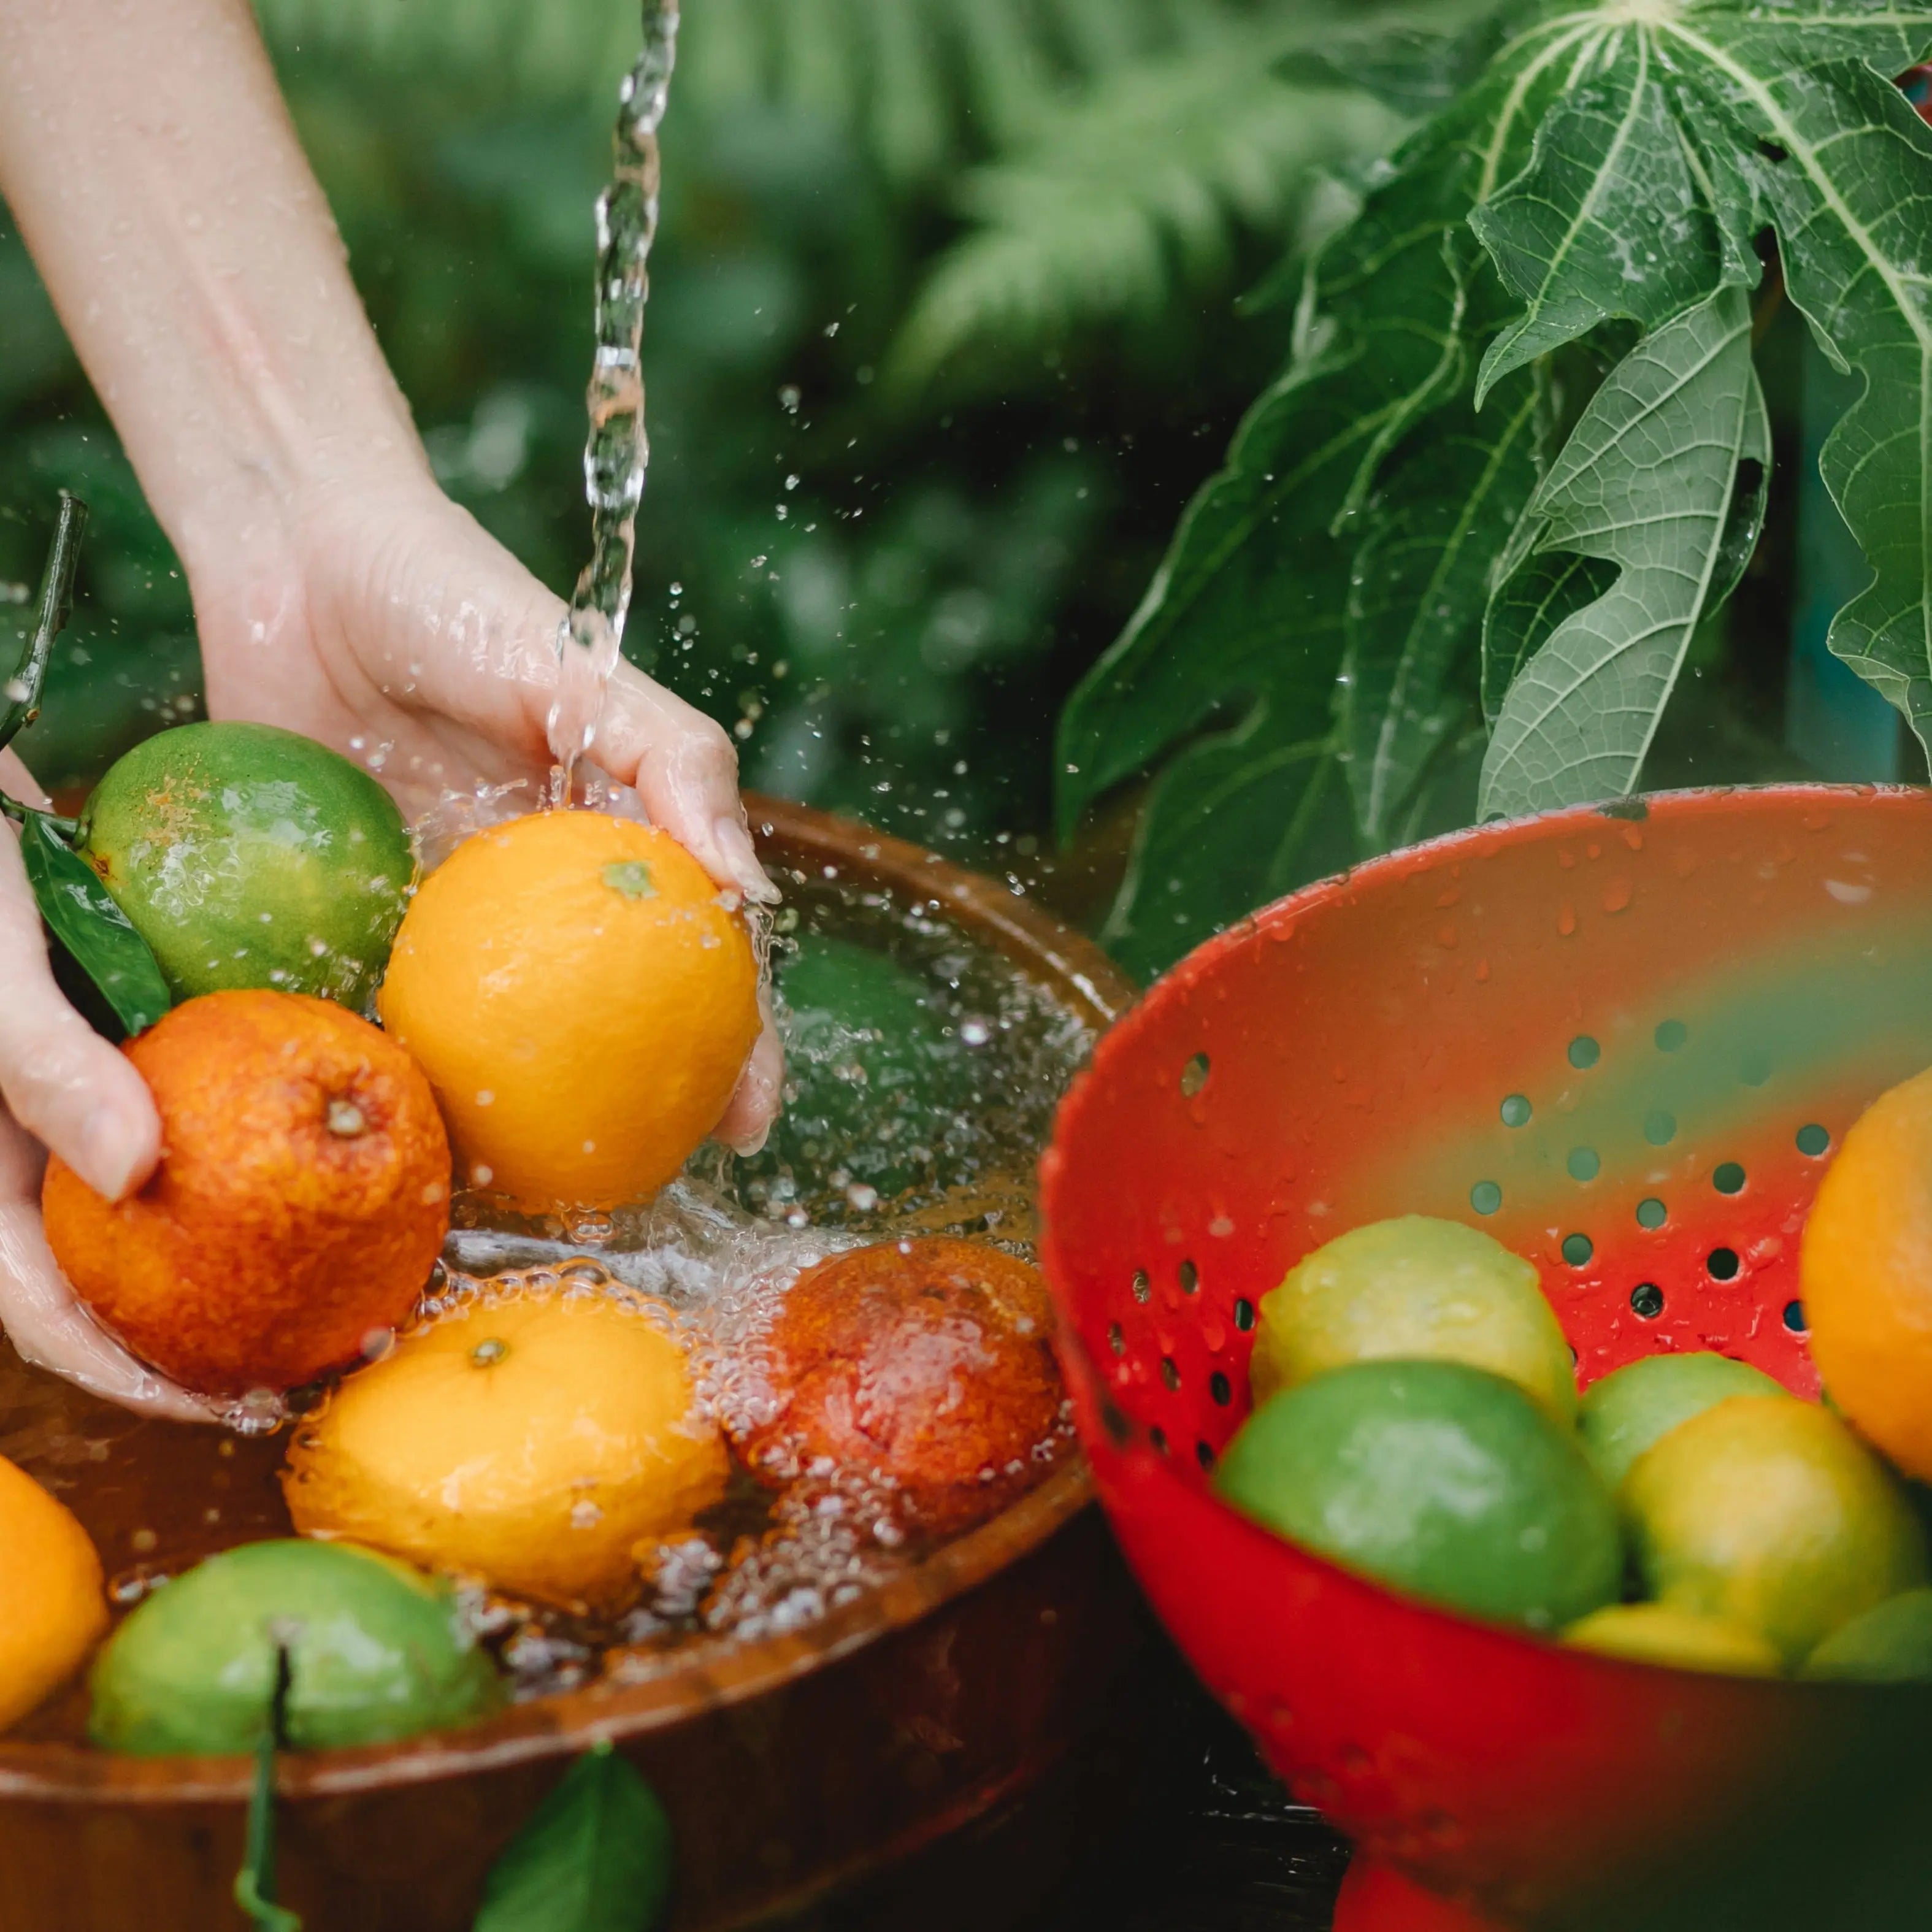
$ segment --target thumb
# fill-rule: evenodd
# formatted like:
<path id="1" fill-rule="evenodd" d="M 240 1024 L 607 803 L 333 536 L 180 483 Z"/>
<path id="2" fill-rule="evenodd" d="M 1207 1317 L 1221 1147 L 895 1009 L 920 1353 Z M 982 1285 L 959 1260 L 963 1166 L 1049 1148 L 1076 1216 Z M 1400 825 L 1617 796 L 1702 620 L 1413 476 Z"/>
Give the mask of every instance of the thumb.
<path id="1" fill-rule="evenodd" d="M 110 1199 L 118 1199 L 145 1181 L 160 1157 L 160 1123 L 146 1084 L 124 1055 L 100 1038 L 66 1002 L 54 980 L 17 842 L 10 835 L 0 837 L 0 986 L 7 989 L 0 1006 L 0 1097 L 20 1124 L 66 1161 L 90 1185 Z"/>

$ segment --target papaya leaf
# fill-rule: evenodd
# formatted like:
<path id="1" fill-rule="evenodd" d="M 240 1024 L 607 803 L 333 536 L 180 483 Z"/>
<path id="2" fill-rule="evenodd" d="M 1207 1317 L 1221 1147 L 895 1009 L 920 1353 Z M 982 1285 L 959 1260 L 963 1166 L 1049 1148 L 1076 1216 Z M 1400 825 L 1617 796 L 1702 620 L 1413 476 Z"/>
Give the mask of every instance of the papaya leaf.
<path id="1" fill-rule="evenodd" d="M 36 620 L 22 660 L 0 687 L 0 750 L 38 716 L 40 694 L 54 640 L 70 616 L 73 584 L 88 514 L 86 503 L 62 490 L 58 520 L 37 602 Z"/>
<path id="2" fill-rule="evenodd" d="M 1611 373 L 1589 404 L 1525 513 L 1535 533 L 1521 548 L 1528 564 L 1558 550 L 1618 567 L 1616 580 L 1589 604 L 1568 610 L 1539 644 L 1510 624 L 1510 649 L 1526 658 L 1501 704 L 1482 774 L 1478 814 L 1513 814 L 1621 795 L 1633 786 L 1697 622 L 1730 588 L 1756 536 L 1770 454 L 1768 426 L 1750 355 L 1750 316 L 1744 293 L 1731 287 L 1650 333 Z M 1546 616 L 1561 606 L 1546 569 L 1534 579 Z M 1504 608 L 1512 620 L 1531 601 L 1520 592 Z"/>
<path id="3" fill-rule="evenodd" d="M 152 951 L 104 888 L 94 870 L 68 845 L 50 816 L 33 810 L 21 810 L 21 854 L 30 886 L 46 926 L 100 990 L 130 1036 L 154 1024 L 171 1007 L 172 998 Z"/>
<path id="4" fill-rule="evenodd" d="M 490 1874 L 473 1932 L 647 1932 L 660 1922 L 668 1900 L 672 1875 L 672 1828 L 657 1798 L 638 1772 L 604 1741 L 577 1760 L 504 1852 Z"/>
<path id="5" fill-rule="evenodd" d="M 1429 464 L 1434 437 L 1466 432 L 1474 363 L 1465 338 L 1472 308 L 1492 313 L 1501 289 L 1463 232 L 1470 208 L 1526 163 L 1537 116 L 1564 83 L 1584 31 L 1557 21 L 1534 27 L 1504 50 L 1472 93 L 1401 147 L 1354 218 L 1312 262 L 1288 367 L 1256 403 L 1238 432 L 1225 468 L 1197 494 L 1138 611 L 1070 698 L 1060 721 L 1058 782 L 1063 836 L 1094 800 L 1213 722 L 1240 722 L 1180 754 L 1150 791 L 1138 856 L 1111 914 L 1106 934 L 1136 970 L 1164 966 L 1221 923 L 1311 875 L 1316 847 L 1298 850 L 1326 817 L 1286 775 L 1322 770 L 1338 750 L 1332 722 L 1355 555 L 1386 464 Z M 1473 652 L 1482 614 L 1480 592 L 1468 598 L 1458 637 L 1432 641 L 1430 651 Z M 1408 577 L 1417 598 L 1429 595 L 1432 572 L 1419 566 Z"/>

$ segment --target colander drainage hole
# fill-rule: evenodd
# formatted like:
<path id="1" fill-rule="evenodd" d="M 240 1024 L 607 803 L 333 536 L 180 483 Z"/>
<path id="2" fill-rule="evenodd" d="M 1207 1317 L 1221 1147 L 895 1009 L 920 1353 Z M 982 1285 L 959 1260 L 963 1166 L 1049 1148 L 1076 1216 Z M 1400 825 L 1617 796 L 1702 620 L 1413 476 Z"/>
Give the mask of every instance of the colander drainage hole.
<path id="1" fill-rule="evenodd" d="M 1502 1191 L 1498 1184 L 1491 1180 L 1478 1182 L 1472 1189 L 1469 1197 L 1471 1206 L 1476 1213 L 1486 1216 L 1493 1214 L 1500 1208 L 1502 1199 Z"/>
<path id="2" fill-rule="evenodd" d="M 1659 1051 L 1672 1054 L 1680 1050 L 1688 1041 L 1688 1029 L 1684 1022 L 1675 1019 L 1667 1019 L 1658 1025 L 1654 1035 L 1655 1046 Z"/>
<path id="3" fill-rule="evenodd" d="M 1184 1096 L 1191 1098 L 1198 1094 L 1205 1085 L 1210 1071 L 1209 1057 L 1204 1052 L 1196 1052 L 1186 1064 L 1180 1078 L 1180 1089 Z"/>
<path id="4" fill-rule="evenodd" d="M 1179 1286 L 1184 1294 L 1191 1295 L 1196 1292 L 1198 1286 L 1198 1273 L 1196 1264 L 1190 1259 L 1184 1259 L 1178 1264 L 1178 1276 Z"/>
<path id="5" fill-rule="evenodd" d="M 1727 1196 L 1735 1196 L 1743 1190 L 1746 1180 L 1745 1170 L 1741 1164 L 1733 1161 L 1720 1163 L 1713 1172 L 1713 1184 L 1719 1192 Z"/>
<path id="6" fill-rule="evenodd" d="M 1720 1246 L 1712 1251 L 1707 1258 L 1707 1269 L 1714 1280 L 1727 1281 L 1735 1278 L 1739 1272 L 1741 1264 L 1738 1256 L 1734 1250 L 1726 1246 Z"/>
<path id="7" fill-rule="evenodd" d="M 1132 1291 L 1136 1301 L 1144 1304 L 1150 1301 L 1151 1286 L 1150 1276 L 1145 1270 L 1136 1270 L 1132 1280 Z"/>
<path id="8" fill-rule="evenodd" d="M 1238 1298 L 1234 1303 L 1234 1318 L 1237 1329 L 1244 1333 L 1252 1330 L 1255 1324 L 1256 1312 L 1253 1303 L 1246 1298 Z"/>
<path id="9" fill-rule="evenodd" d="M 1178 1391 L 1180 1385 L 1180 1378 L 1178 1366 L 1172 1357 L 1164 1355 L 1162 1358 L 1161 1372 L 1165 1385 L 1171 1392 Z"/>
<path id="10" fill-rule="evenodd" d="M 1196 1447 L 1197 1461 L 1204 1473 L 1211 1473 L 1215 1462 L 1214 1453 L 1210 1446 L 1204 1440 L 1198 1440 Z"/>
<path id="11" fill-rule="evenodd" d="M 1656 1109 L 1647 1113 L 1643 1124 L 1643 1132 L 1646 1141 L 1653 1146 L 1662 1146 L 1668 1144 L 1675 1136 L 1678 1126 L 1674 1116 L 1666 1110 Z"/>
<path id="12" fill-rule="evenodd" d="M 1800 1153 L 1812 1159 L 1821 1156 L 1828 1150 L 1831 1142 L 1830 1133 L 1822 1125 L 1814 1123 L 1801 1126 L 1796 1136 L 1796 1144 Z"/>
<path id="13" fill-rule="evenodd" d="M 1217 1406 L 1228 1406 L 1232 1400 L 1232 1385 L 1226 1375 L 1217 1370 L 1210 1375 L 1209 1386 L 1211 1398 Z"/>
<path id="14" fill-rule="evenodd" d="M 1594 1252 L 1593 1244 L 1587 1235 L 1580 1233 L 1573 1233 L 1564 1238 L 1561 1250 L 1564 1260 L 1572 1267 L 1580 1268 L 1589 1262 Z"/>
<path id="15" fill-rule="evenodd" d="M 1108 1332 L 1108 1344 L 1112 1353 L 1117 1357 L 1124 1356 L 1125 1351 L 1124 1336 L 1120 1324 L 1117 1322 L 1110 1324 Z"/>
<path id="16" fill-rule="evenodd" d="M 1522 1127 L 1530 1121 L 1533 1112 L 1532 1103 L 1526 1096 L 1520 1094 L 1513 1094 L 1506 1096 L 1501 1103 L 1500 1116 L 1504 1125 L 1513 1129 Z"/>
<path id="17" fill-rule="evenodd" d="M 1598 1178 L 1601 1166 L 1600 1158 L 1594 1148 L 1579 1146 L 1569 1150 L 1566 1163 L 1568 1172 L 1572 1178 L 1580 1183 L 1588 1183 Z"/>
<path id="18" fill-rule="evenodd" d="M 1600 1058 L 1601 1049 L 1599 1043 L 1593 1036 L 1580 1034 L 1572 1040 L 1568 1048 L 1568 1058 L 1572 1066 L 1580 1070 L 1586 1070 L 1594 1066 Z"/>
<path id="19" fill-rule="evenodd" d="M 1660 1288 L 1652 1282 L 1640 1283 L 1631 1292 L 1629 1302 L 1633 1311 L 1642 1319 L 1652 1320 L 1660 1315 L 1665 1305 L 1665 1298 Z"/>
<path id="20" fill-rule="evenodd" d="M 1163 1429 L 1159 1424 L 1151 1426 L 1149 1430 L 1149 1440 L 1156 1452 L 1164 1456 L 1168 1453 L 1168 1438 Z"/>
<path id="21" fill-rule="evenodd" d="M 1798 1334 L 1808 1333 L 1808 1324 L 1802 1300 L 1795 1300 L 1786 1304 L 1782 1312 L 1783 1324 L 1790 1333 Z"/>
<path id="22" fill-rule="evenodd" d="M 1651 1197 L 1640 1202 L 1636 1210 L 1636 1217 L 1640 1227 L 1649 1231 L 1654 1231 L 1663 1226 L 1668 1218 L 1668 1211 L 1665 1203 L 1660 1198 Z"/>

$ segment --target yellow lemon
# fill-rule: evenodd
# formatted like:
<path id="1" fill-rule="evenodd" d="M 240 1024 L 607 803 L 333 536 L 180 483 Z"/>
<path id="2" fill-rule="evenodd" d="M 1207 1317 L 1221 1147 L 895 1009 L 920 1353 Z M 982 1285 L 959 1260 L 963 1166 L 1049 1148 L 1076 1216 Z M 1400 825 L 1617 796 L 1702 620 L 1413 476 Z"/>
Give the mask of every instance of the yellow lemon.
<path id="1" fill-rule="evenodd" d="M 1890 1597 L 1928 1582 L 1926 1538 L 1898 1480 L 1829 1410 L 1785 1396 L 1744 1394 L 1730 1396 L 1673 1428 L 1634 1462 L 1620 1491 L 1646 1594 L 1682 1610 L 1744 1625 L 1766 1638 L 1794 1666 L 1836 1628 Z"/>
<path id="2" fill-rule="evenodd" d="M 1261 1301 L 1250 1376 L 1255 1402 L 1336 1367 L 1368 1360 L 1451 1360 L 1515 1382 L 1563 1423 L 1575 1420 L 1578 1403 L 1570 1350 L 1541 1290 L 1537 1269 L 1480 1231 L 1454 1221 L 1409 1215 L 1371 1224 L 1338 1237 L 1306 1256 Z"/>
<path id="3" fill-rule="evenodd" d="M 0 1457 L 0 1731 L 28 1713 L 75 1670 L 106 1629 L 108 1616 L 101 1565 L 88 1535 L 70 1511 L 14 1464 Z"/>
<path id="4" fill-rule="evenodd" d="M 664 832 L 585 809 L 538 812 L 472 836 L 427 879 L 410 903 L 378 1000 L 382 1025 L 416 1056 L 434 1088 L 454 1142 L 459 1178 L 532 1210 L 610 1208 L 650 1196 L 673 1177 L 722 1116 L 759 1030 L 757 958 L 742 922 L 691 855 Z"/>
<path id="5" fill-rule="evenodd" d="M 644 1300 L 562 1291 L 464 1303 L 401 1336 L 386 1358 L 346 1380 L 297 1432 L 283 1480 L 292 1519 L 303 1534 L 351 1538 L 435 1568 L 476 1574 L 504 1592 L 569 1608 L 607 1610 L 620 1606 L 635 1585 L 632 1546 L 685 1526 L 723 1491 L 729 1458 L 717 1427 L 698 1412 L 685 1352 Z"/>
<path id="6" fill-rule="evenodd" d="M 1671 1667 L 1754 1676 L 1778 1676 L 1782 1667 L 1779 1653 L 1763 1636 L 1742 1625 L 1659 1602 L 1609 1605 L 1572 1624 L 1562 1634 L 1564 1642 L 1614 1658 Z"/>

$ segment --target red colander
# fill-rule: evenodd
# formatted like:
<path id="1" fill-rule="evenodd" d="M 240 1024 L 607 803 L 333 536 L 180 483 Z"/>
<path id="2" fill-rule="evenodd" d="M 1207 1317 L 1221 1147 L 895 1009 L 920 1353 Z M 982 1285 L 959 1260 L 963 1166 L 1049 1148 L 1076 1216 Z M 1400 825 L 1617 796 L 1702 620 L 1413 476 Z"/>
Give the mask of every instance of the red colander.
<path id="1" fill-rule="evenodd" d="M 1256 1306 L 1302 1255 L 1351 1227 L 1403 1212 L 1465 1220 L 1534 1262 L 1587 1383 L 1647 1352 L 1716 1348 L 1816 1395 L 1798 1282 L 1798 1238 L 1814 1189 L 1841 1134 L 1872 1097 L 1932 1062 L 1932 793 L 1796 787 L 1676 795 L 1473 830 L 1378 861 L 1287 898 L 1196 950 L 1107 1035 L 1062 1108 L 1042 1172 L 1043 1261 L 1058 1304 L 1063 1363 L 1106 1510 L 1153 1605 L 1208 1686 L 1250 1730 L 1272 1767 L 1359 1844 L 1339 1924 L 1361 1932 L 1460 1932 L 1490 1926 L 1713 1932 L 1932 1927 L 1932 1690 L 1750 1681 L 1620 1662 L 1436 1610 L 1342 1570 L 1252 1526 L 1213 1497 L 1208 1472 L 1244 1418 Z"/>

